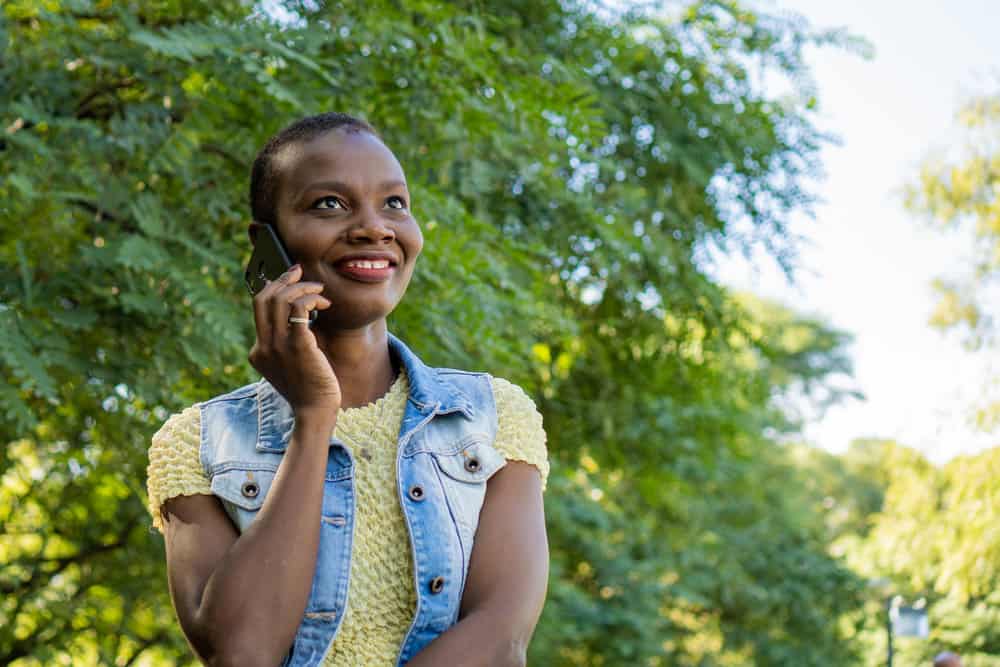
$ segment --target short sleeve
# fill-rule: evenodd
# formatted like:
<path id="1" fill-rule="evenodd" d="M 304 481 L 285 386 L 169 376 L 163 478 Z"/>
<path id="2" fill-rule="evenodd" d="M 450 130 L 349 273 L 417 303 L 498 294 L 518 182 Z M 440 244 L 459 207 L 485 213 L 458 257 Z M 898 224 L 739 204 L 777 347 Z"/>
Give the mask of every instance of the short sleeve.
<path id="1" fill-rule="evenodd" d="M 549 468 L 546 444 L 546 435 L 543 428 L 542 417 L 531 398 L 518 386 L 504 379 L 493 377 L 491 380 L 498 418 L 498 429 L 494 446 L 507 460 L 518 460 L 535 466 L 541 475 L 543 491 L 546 486 Z"/>
<path id="2" fill-rule="evenodd" d="M 154 527 L 162 532 L 163 526 L 160 511 L 161 505 L 171 498 L 183 495 L 211 494 L 210 482 L 201 465 L 200 458 L 200 408 L 196 405 L 170 416 L 153 437 L 148 451 L 147 484 L 149 507 Z"/>

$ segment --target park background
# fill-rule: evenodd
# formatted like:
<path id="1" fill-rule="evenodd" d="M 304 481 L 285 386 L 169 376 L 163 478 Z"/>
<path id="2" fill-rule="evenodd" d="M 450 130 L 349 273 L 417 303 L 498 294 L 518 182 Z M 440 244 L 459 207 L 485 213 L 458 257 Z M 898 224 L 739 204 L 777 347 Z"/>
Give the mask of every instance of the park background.
<path id="1" fill-rule="evenodd" d="M 927 608 L 931 636 L 897 642 L 897 665 L 918 665 L 943 648 L 960 652 L 972 666 L 1000 665 L 1000 473 L 997 451 L 996 280 L 1000 272 L 1000 103 L 995 72 L 1000 56 L 988 31 L 999 15 L 985 0 L 950 3 L 690 2 L 234 2 L 6 1 L 0 7 L 0 439 L 0 665 L 190 665 L 166 592 L 162 543 L 145 508 L 145 452 L 151 435 L 172 411 L 257 378 L 246 361 L 253 326 L 240 271 L 247 258 L 247 171 L 255 151 L 269 135 L 297 116 L 333 109 L 361 114 L 378 126 L 406 169 L 427 242 L 413 284 L 389 325 L 431 363 L 489 371 L 523 385 L 543 412 L 553 467 L 546 498 L 552 565 L 548 601 L 531 647 L 530 665 L 878 665 L 885 661 L 884 603 L 890 595 Z"/>

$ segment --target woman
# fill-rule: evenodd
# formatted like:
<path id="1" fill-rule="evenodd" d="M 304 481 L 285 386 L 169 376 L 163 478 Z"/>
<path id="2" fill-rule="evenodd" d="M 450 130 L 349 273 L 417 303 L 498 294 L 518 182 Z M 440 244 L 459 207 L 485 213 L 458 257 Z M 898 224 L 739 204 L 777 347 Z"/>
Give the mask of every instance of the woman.
<path id="1" fill-rule="evenodd" d="M 153 438 L 149 453 L 149 496 L 154 525 L 164 533 L 170 592 L 182 628 L 197 656 L 211 665 L 524 665 L 526 648 L 544 602 L 549 563 L 541 495 L 548 469 L 541 418 L 530 399 L 516 385 L 485 374 L 427 367 L 405 344 L 387 331 L 386 318 L 404 295 L 423 243 L 400 164 L 368 123 L 346 115 L 333 113 L 302 119 L 272 138 L 255 160 L 250 184 L 253 220 L 275 225 L 297 265 L 268 285 L 252 300 L 257 339 L 248 357 L 263 379 L 172 415 Z M 310 326 L 309 311 L 319 311 Z"/>

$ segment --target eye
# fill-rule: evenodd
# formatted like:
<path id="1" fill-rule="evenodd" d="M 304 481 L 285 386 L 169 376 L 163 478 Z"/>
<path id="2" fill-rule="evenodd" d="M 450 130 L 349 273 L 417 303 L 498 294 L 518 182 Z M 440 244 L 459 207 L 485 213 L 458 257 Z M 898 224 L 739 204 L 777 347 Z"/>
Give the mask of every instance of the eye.
<path id="1" fill-rule="evenodd" d="M 346 205 L 340 198 L 333 196 L 325 196 L 313 203 L 312 208 L 321 209 L 346 209 Z"/>
<path id="2" fill-rule="evenodd" d="M 406 208 L 406 204 L 405 200 L 401 197 L 397 196 L 391 196 L 386 201 L 386 207 L 399 210 L 402 210 Z"/>

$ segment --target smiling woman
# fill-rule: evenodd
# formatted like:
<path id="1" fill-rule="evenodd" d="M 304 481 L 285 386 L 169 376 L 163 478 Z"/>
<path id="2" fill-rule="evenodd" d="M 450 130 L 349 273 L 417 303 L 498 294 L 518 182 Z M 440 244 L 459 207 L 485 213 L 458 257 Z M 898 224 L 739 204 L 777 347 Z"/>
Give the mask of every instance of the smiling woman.
<path id="1" fill-rule="evenodd" d="M 297 264 L 253 297 L 257 339 L 248 357 L 263 379 L 172 415 L 154 437 L 149 452 L 149 497 L 154 523 L 165 535 L 170 590 L 180 624 L 199 658 L 212 665 L 521 665 L 544 600 L 549 561 L 542 498 L 548 467 L 541 417 L 520 387 L 486 374 L 426 366 L 410 348 L 387 330 L 386 317 L 403 298 L 423 245 L 401 165 L 370 125 L 350 116 L 331 113 L 300 120 L 271 139 L 253 164 L 250 201 L 255 222 L 273 225 Z M 320 314 L 308 325 L 311 310 Z"/>

